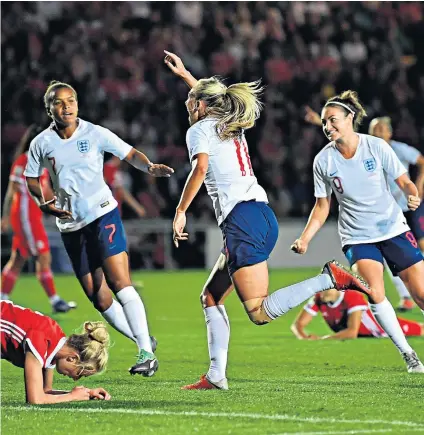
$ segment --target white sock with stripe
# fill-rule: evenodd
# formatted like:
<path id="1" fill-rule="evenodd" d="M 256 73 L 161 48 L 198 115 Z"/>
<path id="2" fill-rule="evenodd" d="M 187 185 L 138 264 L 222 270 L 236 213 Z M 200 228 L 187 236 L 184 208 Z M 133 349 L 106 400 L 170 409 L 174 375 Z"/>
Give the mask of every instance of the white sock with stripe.
<path id="1" fill-rule="evenodd" d="M 114 299 L 111 305 L 106 311 L 100 313 L 103 317 L 112 327 L 125 336 L 133 341 L 136 341 L 134 337 L 125 315 L 122 305 Z"/>
<path id="2" fill-rule="evenodd" d="M 226 371 L 230 331 L 229 320 L 224 305 L 216 305 L 218 306 L 206 307 L 204 311 L 207 330 L 208 345 L 210 360 L 210 366 L 207 375 L 208 379 L 213 382 L 218 382 L 225 378 L 226 378 Z"/>
<path id="3" fill-rule="evenodd" d="M 390 338 L 401 353 L 409 353 L 413 351 L 413 350 L 407 341 L 400 325 L 399 324 L 397 317 L 392 305 L 390 303 L 386 297 L 381 303 L 375 304 L 369 304 L 370 308 L 376 319 L 380 325 Z"/>
<path id="4" fill-rule="evenodd" d="M 127 321 L 139 349 L 143 349 L 148 352 L 152 353 L 152 350 L 146 314 L 144 305 L 139 295 L 133 286 L 128 286 L 117 292 L 116 296 L 122 307 Z"/>

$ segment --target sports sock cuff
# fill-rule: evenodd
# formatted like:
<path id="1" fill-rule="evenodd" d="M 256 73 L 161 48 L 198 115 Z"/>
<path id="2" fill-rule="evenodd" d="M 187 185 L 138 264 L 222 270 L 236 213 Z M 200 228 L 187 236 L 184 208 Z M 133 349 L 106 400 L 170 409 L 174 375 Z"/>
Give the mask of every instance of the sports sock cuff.
<path id="1" fill-rule="evenodd" d="M 139 298 L 139 296 L 137 292 L 132 285 L 127 287 L 125 287 L 115 294 L 119 302 L 123 305 L 124 305 L 134 300 Z"/>

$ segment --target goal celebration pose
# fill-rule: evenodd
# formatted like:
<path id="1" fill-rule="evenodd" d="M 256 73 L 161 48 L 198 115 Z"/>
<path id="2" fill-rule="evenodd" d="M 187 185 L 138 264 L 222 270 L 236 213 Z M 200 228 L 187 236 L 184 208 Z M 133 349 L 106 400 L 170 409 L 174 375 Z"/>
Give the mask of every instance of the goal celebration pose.
<path id="1" fill-rule="evenodd" d="M 165 62 L 174 73 L 184 79 L 191 87 L 186 104 L 190 126 L 186 137 L 189 156 L 192 167 L 178 205 L 173 225 L 175 246 L 189 237 L 184 231 L 187 210 L 204 182 L 214 207 L 217 221 L 222 231 L 224 242 L 224 251 L 219 257 L 204 287 L 201 297 L 201 303 L 204 311 L 207 330 L 210 364 L 209 371 L 196 383 L 182 388 L 187 389 L 228 389 L 226 370 L 230 331 L 228 318 L 224 305 L 225 299 L 234 287 L 250 319 L 255 325 L 264 325 L 281 316 L 319 291 L 334 288 L 342 290 L 350 288 L 368 293 L 368 287 L 360 279 L 333 262 L 326 263 L 321 274 L 308 280 L 280 289 L 268 295 L 268 271 L 267 260 L 277 240 L 278 234 L 278 223 L 272 210 L 268 205 L 267 194 L 258 183 L 253 171 L 244 131 L 253 127 L 262 107 L 259 98 L 261 88 L 258 82 L 234 84 L 228 87 L 216 78 L 196 80 L 186 71 L 180 59 L 172 53 L 166 52 Z"/>
<path id="2" fill-rule="evenodd" d="M 37 312 L 14 304 L 10 301 L 0 301 L 0 309 L 1 357 L 16 366 L 24 369 L 24 377 L 27 402 L 33 404 L 49 404 L 74 401 L 82 401 L 91 399 L 110 400 L 110 394 L 102 388 L 89 389 L 82 386 L 75 387 L 72 391 L 53 390 L 53 380 L 54 368 L 60 374 L 76 380 L 102 372 L 106 367 L 108 359 L 109 336 L 105 326 L 102 322 L 85 322 L 82 333 L 66 337 L 59 325 L 52 319 Z"/>
<path id="3" fill-rule="evenodd" d="M 68 84 L 53 81 L 47 89 L 43 100 L 48 114 L 53 120 L 52 124 L 31 142 L 25 174 L 29 191 L 43 212 L 54 215 L 67 252 L 71 260 L 75 274 L 86 294 L 94 306 L 115 329 L 136 342 L 138 349 L 138 360 L 130 369 L 130 373 L 152 376 L 158 368 L 158 362 L 153 352 L 143 302 L 131 283 L 127 251 L 126 236 L 116 202 L 103 177 L 104 152 L 108 152 L 128 162 L 136 168 L 154 176 L 169 177 L 174 170 L 164 165 L 151 163 L 148 158 L 107 129 L 84 120 L 78 117 L 78 103 L 76 91 Z M 44 197 L 39 179 L 45 166 L 49 171 L 56 197 Z M 119 303 L 113 298 L 110 289 L 116 296 Z"/>
<path id="4" fill-rule="evenodd" d="M 369 297 L 371 311 L 381 326 L 400 351 L 410 373 L 424 373 L 424 367 L 407 341 L 396 317 L 393 307 L 385 296 L 383 273 L 385 260 L 394 275 L 399 275 L 406 284 L 416 303 L 424 310 L 424 262 L 416 241 L 406 222 L 401 209 L 394 199 L 387 185 L 386 176 L 393 178 L 407 199 L 408 208 L 413 211 L 419 207 L 420 201 L 417 188 L 410 179 L 405 169 L 390 146 L 381 138 L 355 133 L 366 113 L 359 101 L 356 92 L 348 91 L 328 100 L 321 113 L 324 134 L 332 141 L 321 150 L 315 158 L 313 167 L 316 202 L 305 228 L 300 237 L 292 244 L 292 249 L 299 254 L 306 253 L 309 243 L 325 222 L 329 214 L 331 195 L 333 191 L 339 204 L 339 214 L 338 227 L 343 251 L 353 268 L 368 282 L 371 289 Z"/>

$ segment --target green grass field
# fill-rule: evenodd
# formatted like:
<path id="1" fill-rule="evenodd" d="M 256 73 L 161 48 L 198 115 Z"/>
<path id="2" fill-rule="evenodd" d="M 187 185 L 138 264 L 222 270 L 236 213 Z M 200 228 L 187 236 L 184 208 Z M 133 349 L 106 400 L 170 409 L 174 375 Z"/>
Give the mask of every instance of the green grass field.
<path id="1" fill-rule="evenodd" d="M 109 368 L 105 374 L 78 381 L 85 386 L 103 386 L 113 395 L 110 402 L 87 402 L 35 407 L 25 405 L 23 371 L 5 361 L 1 362 L 2 426 L 3 434 L 136 434 L 349 434 L 378 433 L 409 434 L 424 433 L 424 376 L 408 374 L 397 351 L 388 339 L 365 339 L 346 342 L 315 342 L 299 341 L 291 334 L 289 327 L 298 309 L 267 326 L 257 327 L 249 322 L 235 294 L 230 296 L 226 305 L 231 324 L 231 335 L 228 376 L 230 391 L 181 391 L 180 386 L 197 380 L 209 368 L 204 320 L 198 297 L 208 272 L 170 272 L 135 272 L 132 279 L 145 282 L 142 294 L 147 309 L 151 332 L 157 337 L 159 345 L 156 353 L 160 362 L 160 369 L 153 378 L 131 377 L 126 370 L 135 362 L 136 345 L 110 329 L 114 345 L 111 349 Z M 57 285 L 62 297 L 79 302 L 78 309 L 55 317 L 68 335 L 86 320 L 96 320 L 101 318 L 85 298 L 74 276 L 57 276 Z M 20 279 L 12 298 L 17 303 L 50 314 L 50 307 L 35 277 L 27 276 Z M 271 271 L 271 288 L 278 288 L 315 274 L 316 270 Z M 75 385 L 72 381 L 56 375 L 55 388 L 70 389 Z M 310 330 L 320 334 L 329 331 L 320 318 L 312 323 Z M 424 338 L 414 338 L 409 341 L 424 359 Z M 417 309 L 405 317 L 418 320 L 422 317 Z M 398 303 L 392 287 L 388 284 L 393 302 Z"/>

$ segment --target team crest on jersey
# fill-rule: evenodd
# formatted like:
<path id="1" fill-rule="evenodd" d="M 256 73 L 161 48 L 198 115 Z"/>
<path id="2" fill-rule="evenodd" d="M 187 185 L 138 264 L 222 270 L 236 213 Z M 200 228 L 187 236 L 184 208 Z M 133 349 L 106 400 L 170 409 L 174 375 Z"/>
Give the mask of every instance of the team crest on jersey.
<path id="1" fill-rule="evenodd" d="M 364 166 L 366 171 L 371 172 L 375 170 L 376 168 L 376 162 L 375 158 L 371 158 L 363 160 Z"/>
<path id="2" fill-rule="evenodd" d="M 90 149 L 90 144 L 89 140 L 79 140 L 78 142 L 77 140 L 77 144 L 78 150 L 82 153 L 87 153 Z"/>

